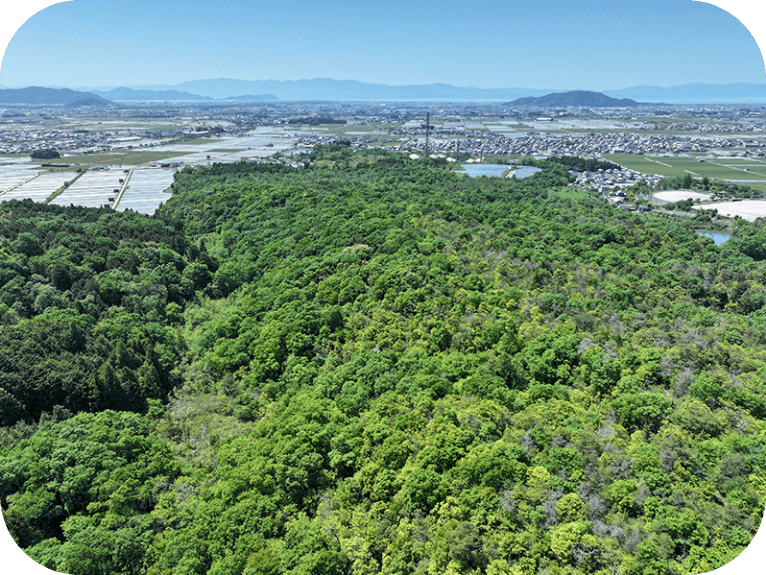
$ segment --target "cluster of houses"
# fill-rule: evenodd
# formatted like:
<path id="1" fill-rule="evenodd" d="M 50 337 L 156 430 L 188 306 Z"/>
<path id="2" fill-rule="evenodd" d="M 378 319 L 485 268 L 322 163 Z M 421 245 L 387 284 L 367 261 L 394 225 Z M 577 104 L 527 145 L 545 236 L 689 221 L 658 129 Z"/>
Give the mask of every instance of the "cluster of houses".
<path id="1" fill-rule="evenodd" d="M 5 129 L 0 125 L 0 153 L 9 154 L 30 154 L 35 151 L 51 149 L 75 151 L 96 150 L 113 145 L 116 139 L 109 133 L 61 130 Z"/>
<path id="2" fill-rule="evenodd" d="M 650 122 L 642 123 L 642 129 L 653 130 L 690 131 L 703 133 L 720 132 L 736 133 L 749 132 L 756 132 L 766 130 L 766 124 L 757 124 L 737 122 L 722 124 L 718 123 L 698 122 L 676 122 L 666 125 L 660 125 Z"/>
<path id="3" fill-rule="evenodd" d="M 706 152 L 751 146 L 746 150 L 755 155 L 759 150 L 766 150 L 766 146 L 753 148 L 750 140 L 745 141 L 739 138 L 650 135 L 623 133 L 560 133 L 528 132 L 524 134 L 510 135 L 498 133 L 471 131 L 451 127 L 429 130 L 429 150 L 447 153 L 469 153 L 476 156 L 501 155 L 521 156 L 546 154 L 575 155 L 585 157 L 597 157 L 607 154 L 672 154 Z M 410 134 L 409 145 L 413 150 L 425 150 L 425 127 L 400 127 L 391 131 L 397 134 Z"/>
<path id="4" fill-rule="evenodd" d="M 82 130 L 62 130 L 6 129 L 0 124 L 0 153 L 9 154 L 31 154 L 32 152 L 51 149 L 76 154 L 84 154 L 102 152 L 115 149 L 139 147 L 166 143 L 171 140 L 159 140 L 169 136 L 162 132 L 122 132 L 118 133 Z"/>
<path id="5" fill-rule="evenodd" d="M 616 188 L 624 188 L 635 184 L 643 180 L 651 187 L 654 187 L 662 177 L 658 175 L 650 175 L 625 168 L 615 168 L 606 170 L 600 169 L 595 172 L 584 172 L 578 173 L 576 183 L 578 185 L 590 187 L 602 193 L 605 193 Z M 608 196 L 616 198 L 624 197 L 624 192 L 619 191 L 613 196 Z"/>

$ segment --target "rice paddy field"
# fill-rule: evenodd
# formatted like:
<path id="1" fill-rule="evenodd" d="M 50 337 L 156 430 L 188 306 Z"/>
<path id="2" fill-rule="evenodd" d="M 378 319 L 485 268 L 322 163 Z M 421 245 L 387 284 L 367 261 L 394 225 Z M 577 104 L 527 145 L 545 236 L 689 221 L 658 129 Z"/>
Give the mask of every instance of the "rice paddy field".
<path id="1" fill-rule="evenodd" d="M 71 181 L 75 176 L 70 172 L 39 172 L 36 176 L 17 187 L 1 195 L 0 196 L 0 201 L 7 201 L 13 199 L 23 200 L 24 199 L 31 199 L 36 202 L 43 202 L 49 198 L 51 194 L 63 186 L 67 181 Z"/>
<path id="2" fill-rule="evenodd" d="M 692 209 L 714 209 L 718 210 L 719 214 L 730 217 L 734 217 L 738 216 L 748 221 L 754 221 L 759 218 L 766 217 L 766 201 L 762 200 L 746 200 L 737 202 L 721 202 L 692 206 Z"/>
<path id="3" fill-rule="evenodd" d="M 132 210 L 144 214 L 153 214 L 160 205 L 169 199 L 170 195 L 167 191 L 173 181 L 173 170 L 167 169 L 158 169 L 136 168 L 132 172 L 126 188 L 119 202 L 115 208 L 118 211 Z"/>
<path id="4" fill-rule="evenodd" d="M 243 135 L 201 139 L 138 150 L 134 149 L 92 154 L 66 156 L 57 162 L 70 164 L 69 169 L 48 171 L 45 164 L 35 163 L 28 157 L 0 157 L 0 201 L 29 198 L 38 202 L 48 201 L 58 205 L 77 205 L 96 207 L 111 204 L 110 200 L 117 200 L 123 185 L 119 180 L 128 180 L 126 187 L 114 209 L 129 210 L 152 215 L 162 202 L 170 198 L 166 190 L 172 185 L 174 169 L 161 168 L 158 164 L 175 163 L 186 165 L 209 164 L 215 162 L 234 162 L 244 159 L 261 158 L 294 148 L 296 140 L 293 128 L 262 127 Z M 77 179 L 58 196 L 51 198 L 65 183 Z M 78 178 L 77 170 L 87 170 Z M 108 169 L 93 169 L 101 165 Z"/>
<path id="5" fill-rule="evenodd" d="M 611 154 L 603 156 L 608 160 L 627 168 L 647 174 L 654 174 L 671 177 L 683 177 L 688 173 L 697 178 L 709 178 L 734 183 L 747 185 L 756 190 L 766 191 L 766 162 L 759 158 L 749 158 L 715 157 L 710 155 L 688 156 L 655 156 Z"/>
<path id="6" fill-rule="evenodd" d="M 110 199 L 115 199 L 121 188 L 120 178 L 125 178 L 125 173 L 120 169 L 107 169 L 109 170 L 87 171 L 62 193 L 51 201 L 52 204 L 67 206 L 71 204 L 88 207 L 98 207 L 110 204 Z"/>
<path id="7" fill-rule="evenodd" d="M 696 200 L 705 201 L 710 199 L 711 195 L 687 190 L 676 190 L 674 191 L 669 191 L 655 192 L 653 195 L 654 198 L 665 202 L 676 202 L 689 199 Z"/>
<path id="8" fill-rule="evenodd" d="M 163 154 L 163 161 L 171 163 L 179 163 L 195 165 L 217 162 L 235 162 L 243 159 L 262 158 L 267 157 L 277 152 L 285 151 L 293 148 L 295 143 L 294 130 L 275 127 L 261 127 L 244 135 L 223 137 L 206 143 L 169 144 L 152 148 L 152 153 Z"/>

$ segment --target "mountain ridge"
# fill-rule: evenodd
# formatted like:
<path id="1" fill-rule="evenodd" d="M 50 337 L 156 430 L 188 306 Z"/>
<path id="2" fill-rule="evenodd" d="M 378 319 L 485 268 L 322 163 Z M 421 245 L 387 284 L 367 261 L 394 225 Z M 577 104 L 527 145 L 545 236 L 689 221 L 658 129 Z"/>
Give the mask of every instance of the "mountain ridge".
<path id="1" fill-rule="evenodd" d="M 610 97 L 600 92 L 578 90 L 561 93 L 554 93 L 539 97 L 527 97 L 518 99 L 509 103 L 513 105 L 524 106 L 553 107 L 636 107 L 644 104 L 628 98 L 618 99 Z"/>
<path id="2" fill-rule="evenodd" d="M 295 80 L 242 80 L 220 78 L 188 81 L 173 85 L 149 85 L 94 89 L 44 88 L 35 87 L 0 90 L 0 103 L 65 103 L 94 96 L 129 101 L 167 100 L 172 101 L 265 101 L 269 100 L 298 101 L 460 101 L 512 102 L 524 98 L 546 96 L 584 90 L 521 88 L 488 88 L 460 87 L 443 83 L 395 86 L 357 81 L 322 78 Z M 649 104 L 766 104 L 766 83 L 712 84 L 698 83 L 667 87 L 642 85 L 615 90 L 600 90 L 604 96 L 620 100 L 634 100 Z M 46 97 L 29 93 L 24 101 L 9 99 L 8 90 L 50 90 Z M 78 97 L 63 97 L 66 91 L 76 93 Z M 60 98 L 51 94 L 60 91 Z"/>
<path id="3" fill-rule="evenodd" d="M 51 88 L 34 86 L 23 88 L 0 89 L 0 104 L 69 104 L 80 101 L 100 101 L 104 104 L 112 104 L 109 100 L 91 92 L 73 90 L 68 88 Z"/>

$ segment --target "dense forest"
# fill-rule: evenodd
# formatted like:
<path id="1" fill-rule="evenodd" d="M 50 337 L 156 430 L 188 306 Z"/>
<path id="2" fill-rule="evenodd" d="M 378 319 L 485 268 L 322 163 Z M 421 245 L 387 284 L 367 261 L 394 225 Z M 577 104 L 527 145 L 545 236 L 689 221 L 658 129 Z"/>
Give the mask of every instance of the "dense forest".
<path id="1" fill-rule="evenodd" d="M 0 204 L 0 503 L 8 529 L 28 555 L 49 568 L 77 575 L 371 575 L 375 574 L 600 575 L 683 575 L 707 572 L 734 559 L 750 542 L 762 518 L 766 494 L 766 222 L 733 221 L 733 237 L 720 247 L 693 232 L 692 222 L 657 213 L 626 213 L 597 198 L 567 200 L 572 161 L 545 160 L 542 171 L 525 179 L 467 178 L 439 159 L 413 161 L 395 154 L 317 145 L 301 168 L 249 162 L 182 169 L 175 178 L 172 197 L 154 216 L 14 201 Z"/>

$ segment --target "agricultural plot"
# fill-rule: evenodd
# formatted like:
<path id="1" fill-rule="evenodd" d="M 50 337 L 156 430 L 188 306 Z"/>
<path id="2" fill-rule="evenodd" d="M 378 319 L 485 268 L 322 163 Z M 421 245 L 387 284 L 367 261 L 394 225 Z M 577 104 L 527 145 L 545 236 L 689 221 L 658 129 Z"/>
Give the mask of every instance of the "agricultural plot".
<path id="1" fill-rule="evenodd" d="M 711 195 L 687 190 L 675 190 L 673 191 L 667 191 L 657 192 L 653 194 L 653 198 L 666 202 L 675 202 L 682 201 L 687 199 L 705 201 L 710 199 Z"/>
<path id="2" fill-rule="evenodd" d="M 13 164 L 4 164 L 0 165 L 0 194 L 4 194 L 13 189 L 36 177 L 40 172 L 33 169 L 32 165 L 28 164 L 23 164 L 15 163 Z"/>
<path id="3" fill-rule="evenodd" d="M 683 177 L 684 173 L 683 170 L 672 166 L 665 157 L 654 160 L 642 155 L 620 155 L 608 154 L 604 156 L 607 160 L 620 165 L 628 169 L 634 170 L 646 174 L 653 174 L 671 177 Z"/>
<path id="4" fill-rule="evenodd" d="M 738 167 L 754 165 L 766 165 L 765 161 L 754 158 L 746 158 L 724 157 L 719 157 L 715 158 L 711 158 L 714 162 L 728 166 L 733 166 Z"/>
<path id="5" fill-rule="evenodd" d="M 204 144 L 170 144 L 153 148 L 153 152 L 160 152 L 167 155 L 165 161 L 172 163 L 177 162 L 194 165 L 205 164 L 215 162 L 236 162 L 242 159 L 249 159 L 269 156 L 275 153 L 288 150 L 294 146 L 295 142 L 292 132 L 271 128 L 260 128 L 241 136 L 225 137 Z M 235 150 L 224 152 L 218 152 L 214 150 Z"/>
<path id="6" fill-rule="evenodd" d="M 31 199 L 36 202 L 43 202 L 54 192 L 60 188 L 68 181 L 74 179 L 75 176 L 70 172 L 44 172 L 0 196 L 1 200 L 22 199 Z"/>
<path id="7" fill-rule="evenodd" d="M 165 191 L 172 185 L 174 171 L 169 169 L 135 169 L 131 176 L 126 189 L 116 208 L 117 211 L 132 210 L 139 213 L 150 215 L 156 211 L 160 204 L 170 199 L 170 194 Z"/>
<path id="8" fill-rule="evenodd" d="M 734 217 L 738 216 L 748 221 L 754 221 L 759 218 L 766 217 L 766 201 L 760 200 L 745 200 L 738 202 L 723 202 L 692 206 L 692 209 L 717 209 L 719 214 L 730 217 Z"/>
<path id="9" fill-rule="evenodd" d="M 672 158 L 663 158 L 662 161 L 673 166 L 689 172 L 693 172 L 700 177 L 705 177 L 724 180 L 737 180 L 764 179 L 766 176 L 750 172 L 747 172 L 740 168 L 729 167 L 709 160 L 705 162 L 700 162 L 693 158 L 674 157 Z"/>
<path id="10" fill-rule="evenodd" d="M 62 161 L 77 166 L 87 167 L 104 165 L 121 166 L 130 166 L 153 162 L 161 161 L 176 155 L 171 152 L 158 152 L 150 150 L 124 150 L 126 151 L 97 153 L 84 155 L 65 156 Z"/>
<path id="11" fill-rule="evenodd" d="M 88 207 L 98 207 L 109 204 L 110 198 L 116 198 L 119 192 L 114 192 L 122 187 L 119 179 L 126 177 L 123 170 L 113 169 L 114 170 L 92 171 L 86 172 L 60 195 L 50 202 L 57 205 L 67 206 L 71 204 Z"/>
<path id="12" fill-rule="evenodd" d="M 707 159 L 703 163 L 692 157 L 668 157 L 662 156 L 652 157 L 637 155 L 605 155 L 606 159 L 630 169 L 643 173 L 674 177 L 682 177 L 687 173 L 691 173 L 696 177 L 705 177 L 728 181 L 754 181 L 766 179 L 766 166 L 760 167 L 749 167 L 747 172 L 742 166 L 727 165 L 729 160 L 719 162 L 714 159 Z"/>
<path id="13" fill-rule="evenodd" d="M 748 164 L 738 164 L 733 166 L 729 166 L 733 169 L 736 169 L 745 171 L 745 174 L 752 174 L 759 177 L 759 179 L 766 178 L 766 165 L 760 164 L 746 163 Z"/>

